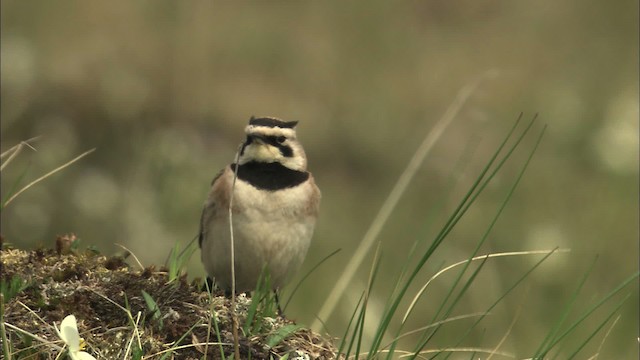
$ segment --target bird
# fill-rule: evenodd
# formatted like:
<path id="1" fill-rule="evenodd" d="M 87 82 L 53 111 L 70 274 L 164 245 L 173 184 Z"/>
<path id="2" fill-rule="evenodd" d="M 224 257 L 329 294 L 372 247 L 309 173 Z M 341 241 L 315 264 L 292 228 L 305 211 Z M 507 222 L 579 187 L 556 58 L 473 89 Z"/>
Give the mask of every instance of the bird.
<path id="1" fill-rule="evenodd" d="M 246 138 L 239 148 L 236 160 L 221 170 L 211 183 L 211 188 L 204 204 L 200 223 L 199 244 L 201 252 L 201 260 L 208 275 L 217 287 L 229 294 L 232 288 L 230 229 L 229 224 L 229 206 L 231 201 L 234 242 L 235 293 L 254 291 L 264 267 L 269 271 L 271 290 L 278 291 L 301 266 L 309 249 L 319 211 L 321 193 L 311 173 L 307 171 L 307 158 L 304 150 L 297 138 L 295 128 L 298 121 L 285 121 L 275 117 L 251 117 L 245 129 Z"/>

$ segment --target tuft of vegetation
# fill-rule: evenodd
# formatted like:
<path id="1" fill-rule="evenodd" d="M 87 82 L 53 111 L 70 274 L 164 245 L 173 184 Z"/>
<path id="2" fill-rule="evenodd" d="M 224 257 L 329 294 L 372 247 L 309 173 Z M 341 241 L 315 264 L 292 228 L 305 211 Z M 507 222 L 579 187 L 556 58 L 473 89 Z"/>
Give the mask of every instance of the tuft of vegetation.
<path id="1" fill-rule="evenodd" d="M 0 282 L 0 293 L 2 294 L 4 301 L 9 301 L 21 292 L 28 287 L 28 283 L 18 276 L 15 275 L 5 281 L 4 277 Z"/>
<path id="2" fill-rule="evenodd" d="M 488 226 L 481 234 L 474 251 L 464 260 L 438 271 L 413 295 L 408 292 L 417 277 L 436 250 L 447 238 L 449 234 L 519 146 L 532 128 L 536 117 L 513 139 L 521 119 L 521 115 L 439 232 L 429 244 L 425 244 L 426 240 L 421 238 L 414 244 L 395 283 L 395 288 L 391 289 L 379 321 L 372 325 L 375 329 L 373 339 L 365 352 L 364 335 L 366 316 L 369 310 L 369 297 L 373 289 L 379 268 L 380 254 L 377 250 L 373 259 L 368 282 L 349 320 L 339 348 L 339 353 L 348 358 L 365 359 L 383 358 L 390 359 L 401 357 L 410 359 L 443 357 L 447 358 L 456 353 L 471 353 L 472 358 L 483 352 L 489 357 L 498 356 L 514 358 L 517 356 L 501 350 L 502 341 L 495 347 L 477 347 L 463 346 L 469 335 L 494 309 L 501 302 L 537 268 L 552 255 L 558 252 L 568 252 L 568 249 L 557 249 L 502 253 L 478 254 L 508 203 L 524 174 L 544 134 L 544 129 L 540 132 L 521 169 L 506 192 L 504 199 L 493 216 L 488 218 Z M 587 337 L 576 333 L 580 324 L 634 281 L 638 279 L 639 273 L 631 275 L 605 296 L 587 309 L 570 326 L 564 326 L 578 297 L 579 292 L 588 277 L 588 271 L 554 326 L 533 355 L 532 359 L 541 359 L 568 356 L 574 359 L 615 316 L 629 296 L 624 297 L 613 305 L 597 328 L 587 331 Z M 455 311 L 489 260 L 494 257 L 544 255 L 509 286 L 503 294 L 493 301 L 487 309 L 478 313 L 455 315 Z M 429 284 L 443 273 L 458 270 L 454 280 L 447 284 L 448 290 L 440 303 L 433 304 L 434 314 L 423 327 L 407 331 L 405 327 L 408 319 L 413 316 L 416 303 L 424 297 Z M 455 323 L 471 320 L 469 324 L 461 327 L 457 339 L 451 345 L 443 346 L 432 345 L 437 333 Z M 399 347 L 400 341 L 408 337 L 416 338 L 413 349 L 403 349 Z M 411 299 L 401 319 L 398 315 L 400 306 Z M 399 325 L 393 328 L 391 323 L 399 321 Z M 426 248 L 422 253 L 415 249 Z M 601 347 L 606 339 L 606 335 L 601 341 Z M 598 357 L 598 352 L 591 357 Z M 375 223 L 372 227 L 381 226 Z M 574 349 L 567 351 L 572 345 Z"/>
<path id="3" fill-rule="evenodd" d="M 180 248 L 180 243 L 176 243 L 170 254 L 166 265 L 168 269 L 168 276 L 169 282 L 173 282 L 178 279 L 178 277 L 185 274 L 184 270 L 191 257 L 196 250 L 198 250 L 197 242 L 193 239 L 182 251 Z"/>

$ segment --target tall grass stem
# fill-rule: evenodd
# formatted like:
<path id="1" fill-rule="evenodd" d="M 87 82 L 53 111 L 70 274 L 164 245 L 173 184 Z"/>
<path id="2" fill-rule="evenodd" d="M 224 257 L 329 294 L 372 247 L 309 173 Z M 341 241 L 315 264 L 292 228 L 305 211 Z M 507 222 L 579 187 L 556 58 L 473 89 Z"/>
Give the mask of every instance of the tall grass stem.
<path id="1" fill-rule="evenodd" d="M 369 251 L 371 247 L 389 218 L 404 192 L 437 141 L 458 114 L 463 106 L 485 78 L 495 75 L 495 71 L 489 71 L 484 74 L 474 81 L 466 85 L 458 92 L 457 96 L 443 115 L 423 140 L 397 181 L 365 234 L 353 256 L 326 299 L 319 312 L 318 317 L 310 327 L 315 330 L 319 330 L 322 325 L 320 319 L 325 320 L 331 316 L 339 300 Z"/>

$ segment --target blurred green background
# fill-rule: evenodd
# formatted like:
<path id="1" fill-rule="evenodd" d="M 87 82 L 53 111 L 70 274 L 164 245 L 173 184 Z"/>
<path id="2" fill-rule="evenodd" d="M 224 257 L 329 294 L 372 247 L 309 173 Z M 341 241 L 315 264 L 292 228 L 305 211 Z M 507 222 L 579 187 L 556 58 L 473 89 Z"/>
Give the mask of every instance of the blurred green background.
<path id="1" fill-rule="evenodd" d="M 547 133 L 520 187 L 480 253 L 564 247 L 573 251 L 549 259 L 493 312 L 463 345 L 493 348 L 507 331 L 516 313 L 520 314 L 502 349 L 527 357 L 543 339 L 596 255 L 600 258 L 578 300 L 580 311 L 638 269 L 638 1 L 526 1 L 298 2 L 242 3 L 194 1 L 1 1 L 1 138 L 3 151 L 22 140 L 39 135 L 43 137 L 2 172 L 2 197 L 23 173 L 23 185 L 93 146 L 98 151 L 21 195 L 2 212 L 2 236 L 17 247 L 51 246 L 57 234 L 75 232 L 85 245 L 94 245 L 107 255 L 119 250 L 116 243 L 129 247 L 145 265 L 163 263 L 175 242 L 187 243 L 196 235 L 201 208 L 213 175 L 232 159 L 250 115 L 270 115 L 300 121 L 298 133 L 308 153 L 310 168 L 323 192 L 322 214 L 303 273 L 336 248 L 343 250 L 305 282 L 286 313 L 300 323 L 310 324 L 401 171 L 425 135 L 464 86 L 489 70 L 498 70 L 499 76 L 483 83 L 430 154 L 381 235 L 382 269 L 369 316 L 373 323 L 414 240 L 435 235 L 520 112 L 528 118 L 539 112 L 538 132 L 547 123 Z M 530 137 L 417 279 L 420 286 L 441 266 L 467 258 L 486 229 L 533 143 Z M 454 315 L 483 311 L 540 257 L 490 260 Z M 638 288 L 636 283 L 616 325 L 602 348 L 604 358 L 638 358 Z M 333 317 L 326 319 L 327 331 L 339 337 L 367 279 L 370 261 L 366 261 Z M 426 325 L 454 277 L 452 273 L 436 281 L 406 330 Z M 443 329 L 428 347 L 449 347 L 470 321 Z M 605 318 L 601 310 L 578 332 L 584 336 Z M 193 277 L 205 275 L 196 252 L 189 269 Z M 583 356 L 594 354 L 602 338 L 602 332 Z"/>

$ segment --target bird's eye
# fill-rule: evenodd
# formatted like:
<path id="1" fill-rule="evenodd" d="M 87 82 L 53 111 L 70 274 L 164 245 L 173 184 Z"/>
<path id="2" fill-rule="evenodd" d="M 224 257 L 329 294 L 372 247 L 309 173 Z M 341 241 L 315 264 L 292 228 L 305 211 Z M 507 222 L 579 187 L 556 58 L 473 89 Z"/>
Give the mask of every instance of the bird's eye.
<path id="1" fill-rule="evenodd" d="M 286 141 L 286 137 L 284 136 L 278 136 L 276 139 L 277 142 L 281 144 L 285 142 Z"/>

